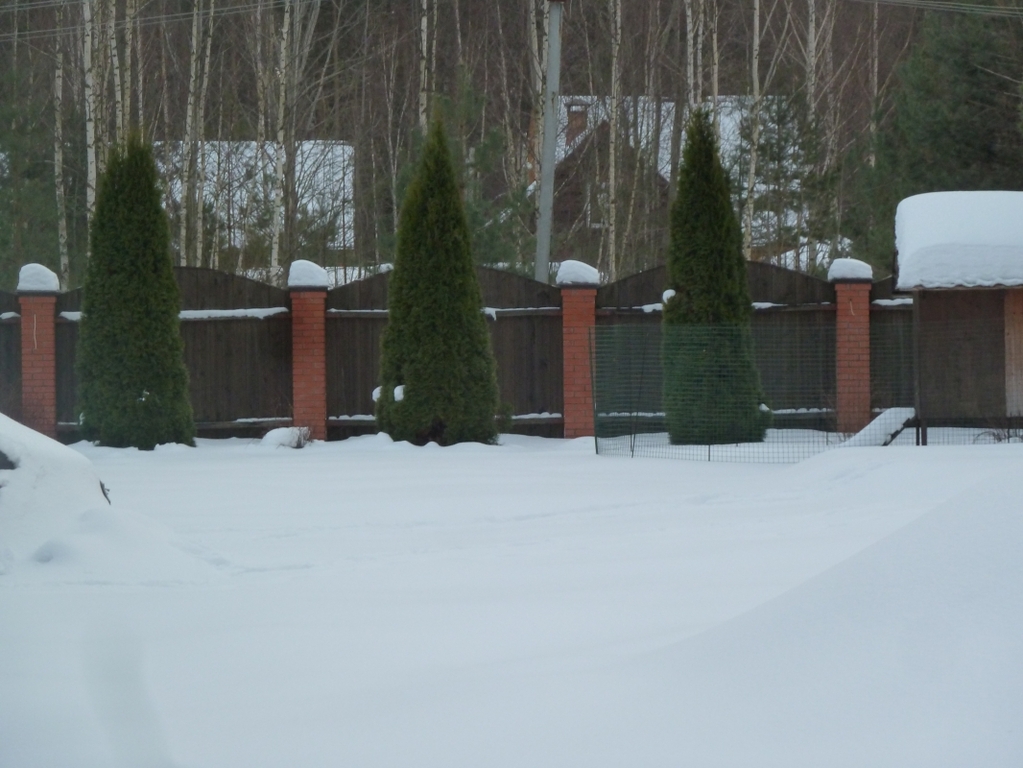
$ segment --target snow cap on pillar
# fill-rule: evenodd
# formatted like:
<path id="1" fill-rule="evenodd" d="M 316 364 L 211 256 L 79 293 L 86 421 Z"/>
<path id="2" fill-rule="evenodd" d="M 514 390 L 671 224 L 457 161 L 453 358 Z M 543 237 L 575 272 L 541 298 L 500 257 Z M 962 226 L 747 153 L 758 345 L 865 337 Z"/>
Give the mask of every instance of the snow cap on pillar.
<path id="1" fill-rule="evenodd" d="M 18 293 L 58 293 L 60 289 L 58 276 L 51 270 L 41 264 L 31 263 L 21 267 L 19 274 L 19 280 L 17 288 Z"/>
<path id="2" fill-rule="evenodd" d="M 828 282 L 868 282 L 873 280 L 872 266 L 867 263 L 853 258 L 839 258 L 832 261 L 828 274 Z"/>
<path id="3" fill-rule="evenodd" d="M 288 288 L 293 289 L 328 289 L 328 276 L 326 270 L 320 266 L 308 260 L 296 260 L 290 265 L 288 277 Z"/>
<path id="4" fill-rule="evenodd" d="M 561 262 L 558 268 L 556 282 L 560 286 L 595 286 L 600 284 L 600 278 L 598 270 L 592 266 L 583 262 L 575 260 L 566 260 Z"/>

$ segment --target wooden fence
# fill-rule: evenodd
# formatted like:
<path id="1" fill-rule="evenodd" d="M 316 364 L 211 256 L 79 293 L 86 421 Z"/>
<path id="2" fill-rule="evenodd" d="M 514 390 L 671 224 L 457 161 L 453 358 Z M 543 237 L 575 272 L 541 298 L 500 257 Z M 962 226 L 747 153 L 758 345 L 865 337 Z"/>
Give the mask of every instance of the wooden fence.
<path id="1" fill-rule="evenodd" d="M 20 417 L 21 411 L 21 347 L 20 324 L 17 316 L 20 308 L 18 298 L 15 294 L 0 291 L 0 412 Z"/>
<path id="2" fill-rule="evenodd" d="M 272 425 L 290 423 L 292 408 L 292 344 L 289 292 L 245 278 L 202 268 L 176 268 L 175 273 L 181 294 L 182 328 L 194 415 L 201 434 L 254 432 Z M 833 407 L 835 383 L 835 288 L 826 281 L 766 264 L 748 264 L 749 287 L 754 304 L 753 329 L 762 381 L 774 408 Z M 497 365 L 501 401 L 511 405 L 517 431 L 553 436 L 561 434 L 564 412 L 562 301 L 560 289 L 512 273 L 480 267 L 478 275 Z M 330 435 L 338 437 L 374 429 L 372 392 L 378 382 L 381 337 L 387 322 L 387 273 L 328 291 L 326 303 L 326 355 L 327 409 Z M 912 404 L 912 307 L 891 300 L 891 282 L 880 281 L 871 293 L 888 302 L 871 308 L 874 407 Z M 596 326 L 627 325 L 661 326 L 660 298 L 667 282 L 665 267 L 659 267 L 599 288 L 596 293 Z M 67 434 L 77 430 L 77 384 L 75 362 L 81 289 L 57 297 L 57 388 L 59 429 Z M 17 416 L 20 412 L 20 324 L 15 316 L 0 322 L 0 411 Z M 0 292 L 0 313 L 18 313 L 18 297 Z M 805 391 L 821 392 L 820 402 L 807 402 Z M 659 376 L 651 376 L 651 386 L 659 387 Z"/>

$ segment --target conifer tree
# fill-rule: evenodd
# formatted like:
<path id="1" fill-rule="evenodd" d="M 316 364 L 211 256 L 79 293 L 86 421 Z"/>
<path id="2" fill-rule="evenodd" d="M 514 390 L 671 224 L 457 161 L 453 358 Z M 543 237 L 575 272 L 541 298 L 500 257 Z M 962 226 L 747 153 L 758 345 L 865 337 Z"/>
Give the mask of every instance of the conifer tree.
<path id="1" fill-rule="evenodd" d="M 91 257 L 85 278 L 77 362 L 83 434 L 105 445 L 151 449 L 161 443 L 174 442 L 192 444 L 194 431 L 179 323 L 179 294 L 172 267 L 167 220 L 161 204 L 155 163 L 150 148 L 134 136 L 125 148 L 113 150 L 99 187 L 91 235 Z"/>
<path id="2" fill-rule="evenodd" d="M 493 442 L 496 437 L 495 417 L 498 401 L 496 370 L 470 247 L 470 234 L 442 123 L 435 119 L 428 134 L 419 166 L 404 198 L 398 225 L 395 265 L 389 284 L 389 320 L 382 342 L 381 389 L 377 407 L 378 425 L 393 438 L 421 445 L 431 441 L 444 445 L 470 441 Z"/>
<path id="3" fill-rule="evenodd" d="M 669 287 L 676 292 L 666 301 L 664 311 L 664 402 L 670 439 L 674 444 L 713 444 L 762 441 L 770 414 L 760 408 L 762 401 L 759 380 L 753 357 L 750 302 L 740 227 L 731 202 L 728 180 L 722 167 L 711 121 L 705 110 L 696 110 L 689 121 L 679 178 L 679 192 L 671 212 L 671 238 L 667 263 Z"/>

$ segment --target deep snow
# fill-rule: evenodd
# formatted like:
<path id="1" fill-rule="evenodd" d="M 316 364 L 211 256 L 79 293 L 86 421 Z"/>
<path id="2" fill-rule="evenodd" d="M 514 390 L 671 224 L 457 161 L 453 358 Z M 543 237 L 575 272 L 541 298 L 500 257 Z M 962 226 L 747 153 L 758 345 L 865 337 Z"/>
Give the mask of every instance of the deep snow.
<path id="1" fill-rule="evenodd" d="M 744 465 L 594 457 L 592 441 L 505 437 L 501 446 L 412 447 L 375 436 L 287 451 L 245 440 L 201 441 L 196 449 L 165 445 L 150 453 L 77 445 L 112 491 L 106 519 L 61 537 L 63 560 L 20 559 L 0 580 L 0 766 L 356 766 L 1010 766 L 1023 759 L 1023 525 L 1023 446 L 866 448 L 827 452 L 796 465 Z"/>

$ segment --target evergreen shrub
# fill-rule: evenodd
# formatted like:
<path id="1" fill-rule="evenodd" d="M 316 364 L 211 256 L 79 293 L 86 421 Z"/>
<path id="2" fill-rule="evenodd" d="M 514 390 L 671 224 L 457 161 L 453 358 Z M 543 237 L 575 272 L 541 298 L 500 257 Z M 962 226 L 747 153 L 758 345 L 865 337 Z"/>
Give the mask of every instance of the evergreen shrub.
<path id="1" fill-rule="evenodd" d="M 679 178 L 679 192 L 671 212 L 669 252 L 667 266 L 669 287 L 676 292 L 665 302 L 663 319 L 664 403 L 670 439 L 673 444 L 717 444 L 762 441 L 771 417 L 769 411 L 760 407 L 763 402 L 758 373 L 754 361 L 751 327 L 751 310 L 740 226 L 732 206 L 728 180 L 723 169 L 711 120 L 705 110 L 696 110 L 689 121 Z"/>
<path id="2" fill-rule="evenodd" d="M 180 301 L 170 254 L 168 225 L 161 203 L 156 166 L 150 149 L 138 137 L 130 139 L 125 148 L 113 150 L 99 186 L 91 236 L 91 257 L 86 270 L 77 357 L 83 436 L 109 446 L 151 449 L 158 444 L 172 442 L 193 444 L 194 429 L 178 314 Z"/>
<path id="3" fill-rule="evenodd" d="M 395 265 L 389 284 L 389 321 L 382 340 L 381 389 L 376 411 L 379 427 L 396 440 L 405 440 L 421 445 L 431 441 L 444 445 L 472 441 L 490 443 L 496 439 L 495 415 L 498 407 L 496 368 L 471 251 L 468 226 L 442 123 L 435 119 L 427 136 L 419 166 L 404 198 L 398 225 Z"/>

